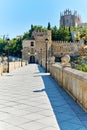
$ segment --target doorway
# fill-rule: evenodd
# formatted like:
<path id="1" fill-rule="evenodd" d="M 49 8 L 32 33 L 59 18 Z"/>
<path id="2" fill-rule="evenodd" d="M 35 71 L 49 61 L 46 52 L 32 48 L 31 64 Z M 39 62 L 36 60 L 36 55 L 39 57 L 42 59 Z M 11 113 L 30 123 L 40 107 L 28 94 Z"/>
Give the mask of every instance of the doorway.
<path id="1" fill-rule="evenodd" d="M 30 56 L 30 60 L 29 63 L 35 63 L 35 56 Z"/>

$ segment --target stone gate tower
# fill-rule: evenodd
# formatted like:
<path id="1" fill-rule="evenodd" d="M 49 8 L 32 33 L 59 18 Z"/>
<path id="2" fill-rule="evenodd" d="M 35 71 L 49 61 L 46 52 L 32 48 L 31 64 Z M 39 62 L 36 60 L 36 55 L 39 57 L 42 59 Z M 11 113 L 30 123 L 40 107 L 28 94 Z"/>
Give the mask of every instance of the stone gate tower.
<path id="1" fill-rule="evenodd" d="M 30 63 L 37 63 L 42 64 L 45 68 L 46 58 L 46 44 L 45 40 L 46 38 L 48 39 L 47 48 L 47 57 L 50 57 L 51 55 L 51 31 L 49 30 L 45 31 L 35 31 L 32 33 L 32 37 L 27 39 L 23 40 L 23 45 L 22 43 L 23 47 L 22 54 L 22 59 L 25 60 L 26 60 Z"/>

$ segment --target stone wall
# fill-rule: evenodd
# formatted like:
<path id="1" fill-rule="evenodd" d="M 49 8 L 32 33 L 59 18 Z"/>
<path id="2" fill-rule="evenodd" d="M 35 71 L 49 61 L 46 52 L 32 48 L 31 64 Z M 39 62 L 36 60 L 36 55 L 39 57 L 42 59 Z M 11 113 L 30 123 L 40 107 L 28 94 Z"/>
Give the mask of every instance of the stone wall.
<path id="1" fill-rule="evenodd" d="M 79 71 L 80 70 L 76 70 L 68 67 L 63 68 L 61 64 L 52 64 L 50 67 L 50 72 L 53 77 L 57 80 L 61 87 L 62 87 L 76 100 L 83 108 L 87 113 L 87 73 Z"/>
<path id="2" fill-rule="evenodd" d="M 52 48 L 51 46 L 52 50 L 51 48 L 52 54 L 53 56 L 60 57 L 65 55 L 68 54 L 71 56 L 74 55 L 79 55 L 82 47 L 84 46 L 83 42 L 75 42 L 77 43 L 73 42 L 74 43 L 70 42 L 58 41 L 52 41 Z"/>

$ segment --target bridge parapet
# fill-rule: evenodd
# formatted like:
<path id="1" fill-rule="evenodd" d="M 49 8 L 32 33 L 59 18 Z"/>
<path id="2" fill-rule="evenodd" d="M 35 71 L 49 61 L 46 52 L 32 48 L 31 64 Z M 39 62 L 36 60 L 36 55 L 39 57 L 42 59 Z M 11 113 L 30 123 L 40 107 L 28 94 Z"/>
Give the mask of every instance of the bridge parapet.
<path id="1" fill-rule="evenodd" d="M 2 75 L 3 71 L 3 64 L 0 64 L 0 77 Z"/>
<path id="2" fill-rule="evenodd" d="M 79 71 L 80 70 L 76 70 L 69 67 L 63 67 L 61 63 L 60 64 L 56 63 L 54 65 L 53 63 L 50 67 L 50 72 L 52 76 L 56 79 L 61 86 L 62 87 L 71 95 L 74 99 L 75 100 L 79 103 L 82 108 L 87 112 L 87 73 Z"/>
<path id="3" fill-rule="evenodd" d="M 25 61 L 17 61 L 13 62 L 9 62 L 9 72 L 10 72 L 23 66 L 27 65 L 27 62 Z M 4 63 L 0 64 L 0 76 L 4 73 L 6 73 L 8 68 L 8 64 L 7 63 Z"/>

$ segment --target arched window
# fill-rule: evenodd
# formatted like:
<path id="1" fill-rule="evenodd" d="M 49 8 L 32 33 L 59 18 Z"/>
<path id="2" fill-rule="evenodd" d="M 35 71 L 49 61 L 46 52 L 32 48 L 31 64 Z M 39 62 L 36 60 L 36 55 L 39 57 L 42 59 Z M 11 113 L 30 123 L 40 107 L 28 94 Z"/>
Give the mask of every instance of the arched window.
<path id="1" fill-rule="evenodd" d="M 31 46 L 34 46 L 34 42 L 31 42 Z"/>
<path id="2" fill-rule="evenodd" d="M 69 26 L 69 19 L 66 19 L 66 26 Z"/>

